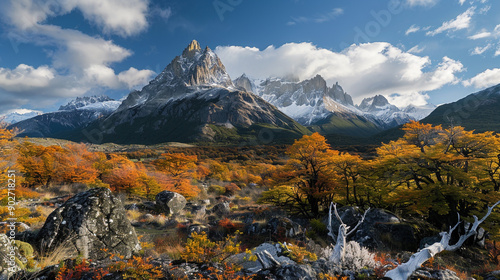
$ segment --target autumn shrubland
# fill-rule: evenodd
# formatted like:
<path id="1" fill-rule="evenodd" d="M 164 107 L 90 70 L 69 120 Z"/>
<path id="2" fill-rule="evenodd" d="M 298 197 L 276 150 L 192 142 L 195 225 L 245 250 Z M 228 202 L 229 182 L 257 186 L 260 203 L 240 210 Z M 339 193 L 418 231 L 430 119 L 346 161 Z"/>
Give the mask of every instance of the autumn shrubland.
<path id="1" fill-rule="evenodd" d="M 94 265 L 89 259 L 61 264 L 56 279 L 69 279 L 75 275 L 92 274 L 98 279 L 111 272 L 119 272 L 134 279 L 142 277 L 160 278 L 175 267 L 157 268 L 158 259 L 212 265 L 199 279 L 247 279 L 238 264 L 228 266 L 227 259 L 251 249 L 265 242 L 288 242 L 289 251 L 285 254 L 299 263 L 315 261 L 317 256 L 306 244 L 311 241 L 322 248 L 335 241 L 328 236 L 327 222 L 328 208 L 331 202 L 364 210 L 370 208 L 384 209 L 401 217 L 412 226 L 417 239 L 434 235 L 457 223 L 457 214 L 466 219 L 484 213 L 487 206 L 500 200 L 500 140 L 493 132 L 475 133 L 459 127 L 444 127 L 412 122 L 404 126 L 404 136 L 396 141 L 384 143 L 368 154 L 359 148 L 340 151 L 329 145 L 325 137 L 317 133 L 297 139 L 293 145 L 243 147 L 223 147 L 207 146 L 179 147 L 159 146 L 140 148 L 132 147 L 103 151 L 85 144 L 41 145 L 25 139 L 18 141 L 15 131 L 0 128 L 1 170 L 16 170 L 17 177 L 18 221 L 29 226 L 18 231 L 35 231 L 41 227 L 48 214 L 72 195 L 96 187 L 106 187 L 119 196 L 127 209 L 127 216 L 146 245 L 143 254 L 128 260 L 113 255 L 107 264 L 92 272 Z M 449 268 L 467 276 L 478 275 L 499 269 L 499 214 L 495 211 L 482 226 L 488 233 L 484 247 L 470 241 L 467 249 L 438 256 L 426 265 L 432 269 Z M 179 193 L 187 199 L 188 205 L 179 216 L 156 212 L 151 206 L 157 194 L 165 190 Z M 394 249 L 374 252 L 376 265 L 373 275 L 383 275 L 383 271 L 410 256 Z M 286 217 L 305 229 L 301 237 L 289 235 L 290 228 L 262 235 L 271 218 Z M 39 269 L 76 256 L 61 256 L 62 248 L 56 257 L 38 252 Z M 230 213 L 221 214 L 215 205 L 226 205 Z M 341 279 L 341 275 L 325 275 L 319 279 Z M 479 268 L 471 266 L 470 257 L 483 265 Z M 0 217 L 6 218 L 8 214 L 2 207 Z M 2 182 L 8 182 L 3 171 L 0 175 Z M 2 189 L 2 198 L 7 196 Z"/>

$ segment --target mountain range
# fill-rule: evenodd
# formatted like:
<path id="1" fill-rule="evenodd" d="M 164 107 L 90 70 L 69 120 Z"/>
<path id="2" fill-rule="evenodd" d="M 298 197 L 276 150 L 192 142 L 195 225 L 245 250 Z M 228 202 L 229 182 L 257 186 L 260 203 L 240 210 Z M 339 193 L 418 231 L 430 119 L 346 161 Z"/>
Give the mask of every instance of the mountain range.
<path id="1" fill-rule="evenodd" d="M 11 127 L 17 127 L 22 131 L 18 136 L 64 138 L 67 133 L 82 129 L 91 123 L 99 119 L 108 116 L 116 110 L 121 103 L 120 101 L 116 101 L 106 96 L 91 96 L 89 97 L 79 97 L 60 107 L 58 111 L 43 114 L 12 124 Z"/>
<path id="2" fill-rule="evenodd" d="M 459 124 L 466 114 L 481 115 L 489 110 L 477 109 L 470 113 L 468 105 L 463 105 L 465 111 L 454 112 L 455 105 L 443 105 L 437 108 L 431 105 L 421 107 L 411 106 L 401 109 L 393 105 L 382 95 L 366 98 L 358 105 L 354 104 L 352 97 L 337 83 L 330 87 L 320 75 L 301 81 L 295 78 L 268 78 L 264 80 L 253 79 L 243 75 L 232 81 L 219 57 L 208 47 L 202 49 L 197 41 L 192 41 L 184 51 L 178 56 L 155 78 L 140 90 L 133 91 L 121 101 L 116 101 L 104 96 L 80 97 L 60 107 L 58 111 L 35 116 L 11 125 L 23 130 L 21 136 L 62 138 L 75 141 L 154 144 L 164 142 L 200 142 L 265 143 L 283 140 L 289 141 L 316 131 L 335 137 L 350 137 L 379 139 L 377 135 L 384 135 L 386 130 L 397 127 L 412 120 L 421 120 L 432 123 L 444 123 L 443 115 Z M 494 87 L 474 95 L 462 102 L 476 101 L 478 107 L 488 108 L 497 102 L 499 87 Z M 468 117 L 466 123 L 474 122 L 475 117 Z M 487 125 L 477 120 L 478 127 Z"/>
<path id="3" fill-rule="evenodd" d="M 309 133 L 307 129 L 261 98 L 246 91 L 237 89 L 234 85 L 217 55 L 208 47 L 202 49 L 197 41 L 192 41 L 180 56 L 175 57 L 172 61 L 160 74 L 141 90 L 132 92 L 113 113 L 90 124 L 83 132 L 75 131 L 66 137 L 71 140 L 88 141 L 90 131 L 98 134 L 92 140 L 120 143 L 141 143 L 148 144 L 164 142 L 201 142 L 208 141 L 227 142 L 244 141 L 250 137 L 265 134 L 273 139 L 297 138 Z"/>

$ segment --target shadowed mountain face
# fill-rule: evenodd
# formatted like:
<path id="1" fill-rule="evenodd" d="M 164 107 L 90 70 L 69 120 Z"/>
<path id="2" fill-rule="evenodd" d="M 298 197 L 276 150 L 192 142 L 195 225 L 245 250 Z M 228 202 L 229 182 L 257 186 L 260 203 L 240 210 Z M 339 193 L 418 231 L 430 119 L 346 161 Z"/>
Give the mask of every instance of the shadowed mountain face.
<path id="1" fill-rule="evenodd" d="M 467 130 L 473 130 L 476 132 L 492 131 L 500 134 L 500 84 L 470 95 L 452 103 L 441 105 L 434 110 L 426 117 L 419 122 L 435 125 L 442 125 L 445 129 L 452 125 L 457 126 L 462 126 Z M 371 144 L 379 144 L 381 141 L 386 143 L 392 140 L 395 140 L 405 135 L 400 126 L 382 132 L 376 135 L 371 138 Z"/>
<path id="2" fill-rule="evenodd" d="M 11 125 L 11 128 L 16 127 L 23 132 L 18 136 L 41 137 L 51 137 L 55 138 L 62 137 L 68 133 L 81 129 L 93 122 L 99 119 L 108 116 L 116 110 L 121 103 L 106 96 L 93 96 L 89 97 L 80 97 L 59 108 L 59 111 L 38 115 Z"/>
<path id="3" fill-rule="evenodd" d="M 452 103 L 441 105 L 428 116 L 421 121 L 424 123 L 428 123 L 436 125 L 442 124 L 444 128 L 451 125 L 458 126 L 462 126 L 468 130 L 474 130 L 477 132 L 482 132 L 489 131 L 500 132 L 500 85 L 497 85 L 481 91 L 467 96 L 464 98 Z"/>
<path id="4" fill-rule="evenodd" d="M 149 144 L 173 141 L 185 142 L 202 141 L 240 141 L 248 137 L 256 137 L 264 130 L 274 138 L 297 138 L 309 133 L 309 131 L 260 97 L 244 90 L 240 90 L 235 87 L 220 60 L 209 48 L 201 49 L 197 41 L 193 41 L 183 52 L 181 56 L 177 56 L 157 77 L 141 90 L 130 93 L 117 110 L 108 117 L 97 121 L 81 132 L 68 135 L 70 139 L 83 141 L 98 142 L 133 143 Z"/>

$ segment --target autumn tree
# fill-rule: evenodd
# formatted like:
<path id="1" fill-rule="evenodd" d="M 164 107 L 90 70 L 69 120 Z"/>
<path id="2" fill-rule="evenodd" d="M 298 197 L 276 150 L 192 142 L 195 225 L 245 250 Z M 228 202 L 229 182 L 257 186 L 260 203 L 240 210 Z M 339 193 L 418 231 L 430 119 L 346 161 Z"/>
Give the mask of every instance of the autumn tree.
<path id="1" fill-rule="evenodd" d="M 405 135 L 402 139 L 382 145 L 377 151 L 381 168 L 385 168 L 384 176 L 390 181 L 392 190 L 386 198 L 394 204 L 416 213 L 426 215 L 429 221 L 436 225 L 453 225 L 456 221 L 456 211 L 463 216 L 469 216 L 483 210 L 487 203 L 498 200 L 499 195 L 495 188 L 497 172 L 496 165 L 498 161 L 498 138 L 491 133 L 475 133 L 466 131 L 460 127 L 451 127 L 447 129 L 417 122 L 412 122 L 404 126 Z"/>
<path id="2" fill-rule="evenodd" d="M 55 160 L 54 175 L 59 182 L 66 183 L 81 183 L 88 184 L 95 183 L 98 178 L 99 172 L 93 164 L 98 161 L 99 155 L 88 150 L 86 144 L 69 144 L 64 147 L 64 150 L 54 153 Z"/>
<path id="3" fill-rule="evenodd" d="M 196 155 L 186 155 L 183 153 L 164 153 L 160 159 L 154 161 L 153 163 L 158 170 L 166 173 L 178 178 L 185 178 L 188 174 L 194 172 L 198 166 L 196 164 L 198 160 Z"/>
<path id="4" fill-rule="evenodd" d="M 20 166 L 20 170 L 23 174 L 25 183 L 28 187 L 45 186 L 49 185 L 52 181 L 58 179 L 54 176 L 54 172 L 56 165 L 56 153 L 64 153 L 64 149 L 59 146 L 51 146 L 45 147 L 41 145 L 37 145 L 27 141 L 18 145 L 17 149 L 19 154 L 17 162 Z"/>
<path id="5" fill-rule="evenodd" d="M 7 182 L 7 169 L 11 169 L 15 164 L 15 156 L 16 156 L 14 148 L 17 142 L 13 139 L 19 131 L 17 130 L 10 130 L 6 128 L 7 124 L 0 121 L 0 178 L 2 182 Z"/>
<path id="6" fill-rule="evenodd" d="M 140 183 L 140 177 L 144 175 L 143 171 L 137 168 L 136 164 L 124 156 L 120 155 L 111 154 L 110 157 L 109 162 L 113 168 L 103 176 L 103 182 L 108 183 L 112 191 L 125 192 L 131 194 L 134 190 L 143 187 Z"/>
<path id="7" fill-rule="evenodd" d="M 360 156 L 356 155 L 352 155 L 348 153 L 341 153 L 337 152 L 332 156 L 331 165 L 334 171 L 339 179 L 338 182 L 340 186 L 342 186 L 345 191 L 345 204 L 351 204 L 360 205 L 364 203 L 363 199 L 359 192 L 359 182 L 361 178 L 361 171 L 364 170 L 364 162 Z"/>
<path id="8" fill-rule="evenodd" d="M 291 196 L 288 198 L 295 203 L 302 214 L 312 217 L 318 217 L 322 208 L 326 209 L 333 196 L 336 185 L 332 168 L 332 159 L 336 152 L 330 149 L 330 146 L 326 143 L 326 139 L 317 132 L 309 136 L 305 135 L 300 139 L 295 141 L 293 145 L 288 148 L 287 153 L 289 159 L 284 167 L 278 171 L 275 177 L 274 185 L 281 190 L 281 194 Z M 281 186 L 290 186 L 292 193 L 287 193 L 287 189 Z M 275 192 L 272 188 L 269 192 Z"/>

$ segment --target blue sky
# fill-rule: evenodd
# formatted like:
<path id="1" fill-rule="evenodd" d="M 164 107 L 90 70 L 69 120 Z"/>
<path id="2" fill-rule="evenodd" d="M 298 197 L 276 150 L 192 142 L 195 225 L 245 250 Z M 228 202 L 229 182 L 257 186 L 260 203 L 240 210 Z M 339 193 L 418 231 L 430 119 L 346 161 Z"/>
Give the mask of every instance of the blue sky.
<path id="1" fill-rule="evenodd" d="M 435 104 L 451 102 L 486 87 L 500 83 L 500 2 L 492 0 L 340 0 L 324 1 L 287 0 L 279 1 L 221 0 L 178 1 L 156 0 L 7 0 L 0 2 L 0 113 L 22 108 L 53 111 L 60 105 L 77 96 L 105 94 L 118 99 L 134 89 L 139 89 L 157 74 L 194 39 L 216 51 L 233 79 L 245 72 L 252 77 L 261 79 L 271 76 L 294 76 L 304 80 L 320 74 L 331 84 L 337 82 L 359 103 L 364 97 L 383 94 L 393 103 L 401 107 L 411 104 L 422 105 L 428 102 Z"/>

